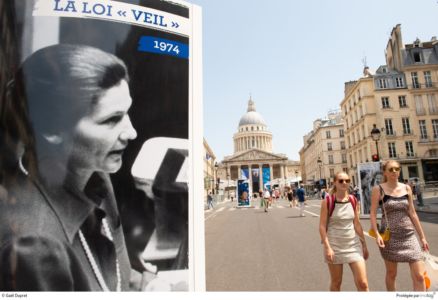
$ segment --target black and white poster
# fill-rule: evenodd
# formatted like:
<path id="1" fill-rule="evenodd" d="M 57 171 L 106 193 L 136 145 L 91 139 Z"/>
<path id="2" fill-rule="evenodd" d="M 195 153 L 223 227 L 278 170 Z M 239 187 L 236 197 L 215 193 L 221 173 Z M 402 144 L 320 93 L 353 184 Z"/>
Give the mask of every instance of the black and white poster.
<path id="1" fill-rule="evenodd" d="M 133 0 L 119 1 L 94 0 L 12 0 L 0 2 L 1 41 L 0 52 L 0 291 L 191 291 L 203 289 L 203 238 L 195 239 L 194 235 L 203 236 L 202 207 L 195 202 L 202 190 L 196 169 L 203 170 L 194 157 L 201 153 L 202 137 L 201 110 L 201 15 L 199 7 L 182 1 Z"/>
<path id="2" fill-rule="evenodd" d="M 377 185 L 383 182 L 383 172 L 381 171 L 380 162 L 370 162 L 358 164 L 358 168 L 359 188 L 360 192 L 361 212 L 362 215 L 370 215 L 371 202 L 371 198 L 372 188 Z"/>

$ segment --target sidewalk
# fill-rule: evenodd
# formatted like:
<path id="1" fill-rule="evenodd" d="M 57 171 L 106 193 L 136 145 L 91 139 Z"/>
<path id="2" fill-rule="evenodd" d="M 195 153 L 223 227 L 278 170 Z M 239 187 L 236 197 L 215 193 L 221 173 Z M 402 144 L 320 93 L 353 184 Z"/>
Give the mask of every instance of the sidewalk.
<path id="1" fill-rule="evenodd" d="M 438 195 L 437 191 L 425 191 L 423 194 L 423 200 L 424 206 L 420 207 L 416 204 L 418 204 L 416 200 L 414 200 L 415 208 L 417 212 L 426 213 L 431 213 L 438 214 Z"/>

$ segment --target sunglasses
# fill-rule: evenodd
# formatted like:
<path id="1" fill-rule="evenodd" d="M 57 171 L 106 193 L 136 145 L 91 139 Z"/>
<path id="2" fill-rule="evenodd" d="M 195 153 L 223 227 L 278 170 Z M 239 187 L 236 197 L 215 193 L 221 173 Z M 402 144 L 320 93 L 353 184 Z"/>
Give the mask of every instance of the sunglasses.
<path id="1" fill-rule="evenodd" d="M 345 183 L 350 183 L 350 179 L 340 179 L 339 178 L 338 183 L 342 184 Z"/>
<path id="2" fill-rule="evenodd" d="M 400 167 L 392 167 L 387 170 L 390 172 L 394 172 L 392 173 L 399 172 L 400 172 Z"/>

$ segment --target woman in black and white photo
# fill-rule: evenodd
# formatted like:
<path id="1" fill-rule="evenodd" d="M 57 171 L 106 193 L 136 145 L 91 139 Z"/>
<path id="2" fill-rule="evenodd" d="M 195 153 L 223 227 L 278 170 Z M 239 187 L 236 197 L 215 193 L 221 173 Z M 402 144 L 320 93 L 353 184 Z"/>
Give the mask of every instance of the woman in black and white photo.
<path id="1" fill-rule="evenodd" d="M 130 268 L 123 232 L 109 174 L 117 172 L 122 164 L 122 155 L 130 140 L 135 139 L 137 134 L 131 123 L 128 113 L 132 101 L 128 85 L 129 78 L 125 64 L 113 55 L 89 46 L 60 44 L 41 49 L 27 58 L 2 95 L 1 104 L 0 144 L 2 149 L 0 160 L 1 177 L 0 224 L 0 290 L 51 291 L 113 291 L 127 290 L 129 286 Z"/>

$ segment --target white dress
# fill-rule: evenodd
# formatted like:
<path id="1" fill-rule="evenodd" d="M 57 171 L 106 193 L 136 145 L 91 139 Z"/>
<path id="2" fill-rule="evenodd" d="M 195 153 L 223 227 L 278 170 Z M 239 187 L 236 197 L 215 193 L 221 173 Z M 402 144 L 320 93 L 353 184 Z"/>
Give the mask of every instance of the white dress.
<path id="1" fill-rule="evenodd" d="M 364 260 L 360 243 L 360 240 L 354 229 L 354 210 L 352 205 L 349 201 L 345 202 L 339 202 L 337 201 L 332 215 L 329 219 L 327 235 L 330 245 L 334 252 L 334 260 L 333 264 L 339 264 L 350 263 Z"/>

